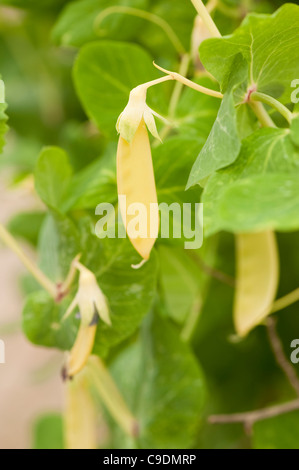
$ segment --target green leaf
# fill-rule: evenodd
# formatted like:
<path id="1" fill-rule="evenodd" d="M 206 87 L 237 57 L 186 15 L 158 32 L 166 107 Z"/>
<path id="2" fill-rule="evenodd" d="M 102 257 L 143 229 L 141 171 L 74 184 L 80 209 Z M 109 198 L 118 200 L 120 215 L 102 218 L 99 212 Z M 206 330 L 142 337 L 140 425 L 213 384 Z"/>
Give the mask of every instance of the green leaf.
<path id="1" fill-rule="evenodd" d="M 299 175 L 291 175 L 287 173 L 272 174 L 265 176 L 261 175 L 257 175 L 249 179 L 240 180 L 228 188 L 220 205 L 220 216 L 223 221 L 223 227 L 227 230 L 235 232 L 242 231 L 262 231 L 267 229 L 284 231 L 297 229 L 299 226 L 299 216 L 298 211 L 299 197 L 298 193 Z"/>
<path id="2" fill-rule="evenodd" d="M 200 152 L 192 168 L 187 185 L 187 189 L 213 173 L 235 161 L 238 155 L 241 146 L 237 128 L 236 117 L 236 110 L 234 105 L 234 101 L 232 93 L 226 93 L 223 98 L 217 117 L 210 134 L 204 146 Z"/>
<path id="3" fill-rule="evenodd" d="M 87 114 L 97 125 L 102 132 L 113 140 L 117 139 L 116 125 L 117 119 L 127 103 L 131 89 L 138 85 L 157 78 L 158 74 L 152 64 L 152 59 L 140 46 L 112 41 L 102 41 L 88 44 L 81 49 L 74 67 L 74 80 L 78 95 Z M 154 93 L 150 89 L 149 94 L 153 93 L 152 107 L 157 111 L 156 105 L 164 102 L 161 93 L 162 84 L 155 88 Z"/>
<path id="4" fill-rule="evenodd" d="M 181 336 L 188 341 L 194 334 L 208 290 L 209 285 L 212 279 L 211 274 L 213 270 L 217 254 L 218 242 L 216 237 L 207 238 L 200 249 L 187 250 L 180 247 L 170 247 L 162 244 L 158 244 L 157 249 L 159 256 L 159 283 L 163 313 L 170 318 L 182 325 Z"/>
<path id="5" fill-rule="evenodd" d="M 205 399 L 205 385 L 202 372 L 189 347 L 181 341 L 177 331 L 169 322 L 157 316 L 146 320 L 142 332 L 141 341 L 125 350 L 114 362 L 112 366 L 112 372 L 127 402 L 137 418 L 140 428 L 140 435 L 138 439 L 139 447 L 149 449 L 182 449 L 191 447 L 201 421 L 201 415 Z M 125 441 L 122 436 L 114 445 L 123 447 Z M 126 372 L 130 363 L 130 375 Z"/>
<path id="6" fill-rule="evenodd" d="M 33 449 L 64 449 L 63 424 L 63 420 L 61 415 L 57 413 L 48 413 L 38 418 L 34 424 L 33 435 Z"/>
<path id="7" fill-rule="evenodd" d="M 203 42 L 200 48 L 200 57 L 207 70 L 215 76 L 222 85 L 227 74 L 231 71 L 235 55 L 241 52 L 248 64 L 248 83 L 256 86 L 258 91 L 266 93 L 279 98 L 283 102 L 290 103 L 292 90 L 291 85 L 292 80 L 299 75 L 299 39 L 298 35 L 299 21 L 299 6 L 292 4 L 283 5 L 274 15 L 253 14 L 248 15 L 240 27 L 232 35 L 218 39 L 210 39 Z"/>
<path id="8" fill-rule="evenodd" d="M 81 249 L 79 233 L 74 224 L 69 218 L 61 214 L 57 211 L 52 210 L 45 220 L 40 232 L 38 247 L 40 255 L 39 263 L 41 268 L 47 275 L 51 279 L 56 282 L 62 282 L 69 271 L 70 265 L 75 256 L 79 254 Z"/>
<path id="9" fill-rule="evenodd" d="M 150 260 L 138 270 L 132 268 L 131 266 L 140 262 L 140 257 L 135 251 L 127 239 L 107 239 L 100 240 L 93 236 L 88 241 L 89 256 L 90 261 L 87 265 L 96 275 L 99 285 L 108 299 L 112 328 L 102 322 L 98 325 L 94 349 L 94 353 L 102 356 L 106 354 L 111 346 L 113 346 L 132 335 L 139 326 L 143 318 L 149 311 L 151 307 L 156 293 L 157 273 L 157 257 L 155 251 L 152 252 Z"/>
<path id="10" fill-rule="evenodd" d="M 41 2 L 38 0 L 1 0 L 1 3 L 6 5 L 18 7 L 26 9 L 38 9 L 36 10 L 43 9 L 47 9 L 56 8 L 61 6 L 68 0 L 43 0 L 45 1 Z"/>
<path id="11" fill-rule="evenodd" d="M 256 175 L 277 172 L 288 172 L 299 171 L 299 151 L 292 143 L 289 136 L 289 131 L 285 129 L 265 128 L 258 130 L 243 140 L 239 157 L 234 164 L 225 169 L 220 171 L 213 176 L 214 182 L 222 177 L 227 181 L 235 181 L 238 179 Z"/>
<path id="12" fill-rule="evenodd" d="M 8 146 L 6 146 L 4 151 L 0 159 L 0 169 L 8 167 L 10 170 L 11 168 L 19 173 L 17 176 L 18 180 L 25 176 L 34 171 L 35 166 L 41 146 L 38 141 L 30 138 L 18 136 L 18 139 L 12 140 Z"/>
<path id="13" fill-rule="evenodd" d="M 235 261 L 234 257 L 235 253 L 234 238 L 231 234 L 226 233 L 222 233 L 213 236 L 204 242 L 203 249 L 207 243 L 211 243 L 211 249 L 208 257 L 203 258 L 207 270 L 210 275 L 207 284 L 207 291 L 204 297 L 199 319 L 193 334 L 192 341 L 193 345 L 196 351 L 203 341 L 204 343 L 203 349 L 209 351 L 209 357 L 202 357 L 203 363 L 214 364 L 213 367 L 219 369 L 222 378 L 223 369 L 216 356 L 212 354 L 213 346 L 211 339 L 213 336 L 221 339 L 222 346 L 219 348 L 220 352 L 224 343 L 230 346 L 227 338 L 233 332 L 232 315 L 232 309 L 234 289 L 235 267 Z M 202 349 L 199 356 L 201 358 Z"/>
<path id="14" fill-rule="evenodd" d="M 104 153 L 107 146 L 106 139 L 95 130 L 91 128 L 90 123 L 85 121 L 83 122 L 68 120 L 63 127 L 60 134 L 60 142 L 61 146 L 68 154 L 70 159 L 70 163 L 75 173 L 83 169 Z"/>
<path id="15" fill-rule="evenodd" d="M 65 196 L 70 184 L 72 172 L 67 155 L 63 150 L 57 147 L 48 147 L 42 151 L 38 159 L 35 170 L 35 187 L 37 192 L 45 204 L 54 208 L 61 209 L 61 204 Z"/>
<path id="16" fill-rule="evenodd" d="M 102 202 L 113 203 L 117 202 L 116 171 L 116 145 L 110 145 L 104 155 L 73 176 L 71 186 L 72 190 L 69 194 L 67 199 L 64 204 L 64 208 L 71 209 L 91 209 L 95 210 L 96 206 Z"/>
<path id="17" fill-rule="evenodd" d="M 237 116 L 237 121 L 239 137 L 243 139 L 247 137 L 255 131 L 259 129 L 259 123 L 255 115 L 249 106 L 245 105 L 241 105 L 236 108 Z"/>
<path id="18" fill-rule="evenodd" d="M 161 18 L 168 23 L 178 37 L 183 47 L 188 51 L 190 46 L 190 35 L 196 12 L 191 2 L 183 2 L 180 0 L 155 0 L 150 2 L 150 12 Z M 160 26 L 153 23 L 154 22 L 146 21 L 143 28 L 139 34 L 140 41 L 157 57 L 164 56 L 169 60 L 172 54 L 177 60 L 178 51 L 170 41 L 165 32 Z M 182 49 L 179 53 L 183 53 Z"/>
<path id="19" fill-rule="evenodd" d="M 26 300 L 23 310 L 22 319 L 22 328 L 27 338 L 34 344 L 50 347 L 58 348 L 64 350 L 69 350 L 72 346 L 74 342 L 79 324 L 79 320 L 72 317 L 62 322 L 62 318 L 65 313 L 71 298 L 69 297 L 59 304 L 44 291 L 36 291 L 29 295 Z"/>
<path id="20" fill-rule="evenodd" d="M 110 0 L 80 0 L 82 1 L 71 2 L 65 7 L 57 21 L 52 32 L 52 37 L 55 42 L 64 45 L 81 46 L 85 43 L 100 38 L 108 38 L 120 40 L 129 40 L 136 37 L 141 25 L 140 19 L 122 12 L 112 12 L 111 7 L 123 6 L 131 8 L 146 9 L 147 5 L 147 0 L 115 0 L 112 5 Z M 106 11 L 108 14 L 110 9 L 112 14 L 106 15 L 99 25 L 99 15 Z"/>
<path id="21" fill-rule="evenodd" d="M 206 236 L 219 230 L 242 231 L 247 231 L 270 228 L 283 230 L 297 225 L 297 216 L 293 217 L 295 211 L 291 197 L 295 197 L 294 204 L 297 199 L 294 187 L 299 176 L 299 151 L 292 143 L 287 129 L 262 129 L 257 131 L 244 140 L 240 154 L 236 162 L 225 170 L 221 170 L 210 178 L 204 190 L 202 201 L 204 205 L 204 224 Z"/>
<path id="22" fill-rule="evenodd" d="M 15 236 L 20 237 L 24 239 L 30 243 L 35 246 L 37 243 L 40 229 L 44 221 L 45 217 L 45 213 L 38 211 L 33 211 L 31 212 L 19 213 L 11 218 L 8 224 L 8 228 L 11 233 Z"/>
<path id="23" fill-rule="evenodd" d="M 299 449 L 298 437 L 299 429 L 299 411 L 294 411 L 289 413 L 278 416 L 268 419 L 256 422 L 253 427 L 253 447 L 256 449 Z"/>

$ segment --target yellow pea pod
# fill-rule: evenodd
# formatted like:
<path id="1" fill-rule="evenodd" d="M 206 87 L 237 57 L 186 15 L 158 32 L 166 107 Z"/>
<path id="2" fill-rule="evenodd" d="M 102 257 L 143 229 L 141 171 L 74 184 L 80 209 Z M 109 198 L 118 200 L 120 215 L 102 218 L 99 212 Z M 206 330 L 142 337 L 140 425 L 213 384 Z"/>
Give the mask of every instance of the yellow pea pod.
<path id="1" fill-rule="evenodd" d="M 120 135 L 117 152 L 117 174 L 118 196 L 126 196 L 125 204 L 120 201 L 120 208 L 121 214 L 129 239 L 136 250 L 144 260 L 148 260 L 152 248 L 158 235 L 159 225 L 159 215 L 157 195 L 154 174 L 149 137 L 143 117 L 131 143 L 129 143 L 124 139 Z M 128 209 L 131 204 L 142 204 L 145 210 L 146 218 L 146 236 L 131 238 L 128 228 L 136 217 L 136 214 L 128 214 Z"/>
<path id="2" fill-rule="evenodd" d="M 277 246 L 274 231 L 265 231 L 258 233 L 242 233 L 236 235 L 236 252 L 237 272 L 236 287 L 234 303 L 234 322 L 236 331 L 239 336 L 244 337 L 252 329 L 257 325 L 261 323 L 270 312 L 273 301 L 275 297 L 278 283 L 279 273 L 279 263 Z"/>
<path id="3" fill-rule="evenodd" d="M 66 378 L 71 378 L 81 371 L 85 365 L 90 355 L 93 348 L 97 326 L 97 325 L 86 326 L 81 322 L 77 336 L 74 344 L 71 350 L 66 367 L 63 374 Z"/>
<path id="4" fill-rule="evenodd" d="M 97 415 L 95 407 L 86 384 L 82 377 L 76 376 L 73 381 L 68 381 L 66 385 L 66 406 L 64 420 L 65 445 L 67 449 L 97 449 L 97 426 L 96 417 Z"/>

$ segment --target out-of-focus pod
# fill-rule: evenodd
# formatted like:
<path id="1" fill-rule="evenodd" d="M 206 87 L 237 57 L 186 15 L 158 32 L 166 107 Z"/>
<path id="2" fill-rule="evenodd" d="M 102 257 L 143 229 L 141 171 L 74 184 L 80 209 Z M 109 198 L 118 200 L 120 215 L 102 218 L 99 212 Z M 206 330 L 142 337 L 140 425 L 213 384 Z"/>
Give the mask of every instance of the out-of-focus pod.
<path id="1" fill-rule="evenodd" d="M 236 235 L 236 260 L 237 266 L 236 287 L 234 303 L 234 323 L 238 335 L 243 337 L 252 329 L 263 321 L 271 311 L 271 307 L 276 294 L 279 275 L 279 263 L 277 246 L 274 232 L 270 230 L 258 233 L 241 233 Z"/>

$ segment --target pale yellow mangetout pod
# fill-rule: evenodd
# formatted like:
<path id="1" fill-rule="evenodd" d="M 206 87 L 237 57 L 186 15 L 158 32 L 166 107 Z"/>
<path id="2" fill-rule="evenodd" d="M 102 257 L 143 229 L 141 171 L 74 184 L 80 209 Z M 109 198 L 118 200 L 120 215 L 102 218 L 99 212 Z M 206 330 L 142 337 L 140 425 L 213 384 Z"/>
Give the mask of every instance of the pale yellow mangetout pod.
<path id="1" fill-rule="evenodd" d="M 239 336 L 243 337 L 252 329 L 257 325 L 261 323 L 270 312 L 273 301 L 275 297 L 278 283 L 279 273 L 279 267 L 278 252 L 274 231 L 265 231 L 258 233 L 244 233 L 236 235 L 236 252 L 237 272 L 236 287 L 234 303 L 234 322 L 236 330 Z"/>
<path id="2" fill-rule="evenodd" d="M 77 336 L 74 344 L 70 352 L 69 356 L 65 370 L 65 374 L 66 378 L 71 378 L 81 371 L 85 365 L 92 351 L 95 339 L 97 325 L 85 325 L 81 322 Z"/>
<path id="3" fill-rule="evenodd" d="M 211 33 L 199 15 L 197 15 L 194 20 L 194 24 L 191 37 L 191 57 L 195 65 L 197 70 L 204 69 L 204 68 L 200 61 L 199 54 L 199 47 L 204 40 L 212 37 Z"/>
<path id="4" fill-rule="evenodd" d="M 131 243 L 144 260 L 148 260 L 152 248 L 158 235 L 159 225 L 159 215 L 157 195 L 154 174 L 149 138 L 144 119 L 142 118 L 133 139 L 130 143 L 120 136 L 117 151 L 117 183 L 119 196 L 126 196 L 125 204 L 120 201 L 120 211 Z M 134 204 L 142 204 L 145 210 L 146 219 L 144 225 L 146 228 L 146 237 L 131 238 L 129 228 L 134 226 L 134 220 L 137 213 L 129 209 Z"/>
<path id="5" fill-rule="evenodd" d="M 64 425 L 65 445 L 67 449 L 97 449 L 97 423 L 96 419 L 97 413 L 86 383 L 82 377 L 76 376 L 73 381 L 68 381 L 66 385 L 66 407 L 64 417 Z"/>

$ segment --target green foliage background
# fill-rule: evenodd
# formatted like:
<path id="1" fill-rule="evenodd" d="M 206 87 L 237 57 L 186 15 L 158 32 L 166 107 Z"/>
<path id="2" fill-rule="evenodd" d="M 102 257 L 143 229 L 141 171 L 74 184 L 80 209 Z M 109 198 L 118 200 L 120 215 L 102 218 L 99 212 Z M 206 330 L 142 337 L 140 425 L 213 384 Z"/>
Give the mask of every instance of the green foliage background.
<path id="1" fill-rule="evenodd" d="M 279 129 L 259 129 L 254 114 L 244 105 L 235 106 L 247 86 L 249 73 L 253 74 L 260 91 L 268 93 L 290 106 L 291 81 L 299 77 L 299 6 L 285 5 L 275 17 L 255 14 L 271 14 L 283 1 L 222 0 L 213 18 L 222 33 L 233 37 L 207 40 L 200 48 L 200 58 L 207 70 L 218 80 L 225 95 L 223 102 L 184 88 L 173 115 L 169 116 L 168 106 L 174 84 L 169 82 L 149 90 L 148 104 L 175 124 L 165 136 L 163 145 L 153 145 L 153 157 L 159 202 L 204 202 L 205 236 L 203 247 L 193 252 L 184 250 L 182 240 L 158 240 L 149 262 L 137 271 L 130 268 L 140 260 L 127 240 L 100 240 L 92 234 L 96 222 L 95 207 L 102 202 L 117 203 L 115 158 L 117 138 L 115 124 L 132 88 L 162 75 L 152 66 L 152 61 L 172 70 L 178 70 L 182 52 L 188 52 L 195 11 L 190 2 L 179 0 L 63 0 L 0 1 L 0 71 L 6 86 L 7 110 L 0 109 L 0 131 L 3 136 L 6 128 L 4 111 L 9 117 L 5 148 L 0 160 L 0 170 L 13 170 L 12 186 L 34 177 L 36 192 L 45 205 L 43 211 L 18 214 L 8 223 L 11 232 L 34 246 L 38 251 L 40 267 L 55 283 L 63 280 L 75 255 L 82 252 L 82 262 L 95 273 L 111 307 L 112 329 L 100 323 L 93 352 L 105 358 L 118 385 L 140 424 L 140 436 L 133 443 L 107 417 L 111 432 L 110 448 L 299 448 L 298 411 L 256 423 L 249 437 L 240 424 L 212 425 L 206 421 L 210 414 L 252 410 L 293 398 L 294 393 L 274 360 L 264 326 L 259 326 L 242 341 L 235 341 L 232 322 L 233 280 L 235 275 L 234 232 L 277 229 L 281 267 L 279 297 L 298 287 L 299 218 L 298 213 L 299 152 L 296 128 L 289 132 L 278 114 L 270 112 Z M 35 344 L 67 350 L 73 344 L 79 322 L 75 317 L 59 324 L 76 288 L 58 305 L 32 281 L 26 283 L 26 298 L 22 318 L 24 334 Z M 36 425 L 35 448 L 62 447 L 60 416 L 44 416 Z M 112 6 L 127 6 L 156 14 L 167 22 L 178 36 L 181 50 L 176 49 L 161 27 L 142 18 L 122 13 L 113 13 L 98 21 L 103 11 Z M 298 313 L 296 303 L 279 314 L 278 330 L 288 357 L 291 342 L 299 331 Z M 217 89 L 217 82 L 206 76 L 199 76 L 191 62 L 187 76 L 205 86 Z M 234 34 L 244 15 L 254 12 Z"/>

